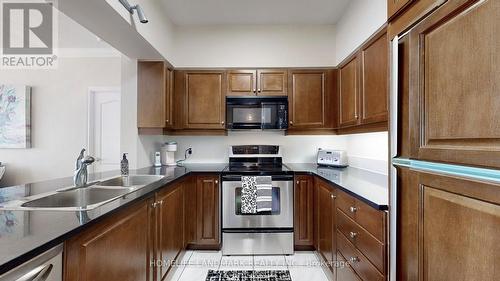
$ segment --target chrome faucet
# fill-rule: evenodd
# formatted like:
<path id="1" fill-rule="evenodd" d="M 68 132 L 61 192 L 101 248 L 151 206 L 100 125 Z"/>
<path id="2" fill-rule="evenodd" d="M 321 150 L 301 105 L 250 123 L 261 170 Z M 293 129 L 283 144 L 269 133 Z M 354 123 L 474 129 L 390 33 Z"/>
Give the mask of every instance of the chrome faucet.
<path id="1" fill-rule="evenodd" d="M 86 185 L 87 183 L 88 174 L 87 167 L 92 164 L 95 160 L 96 159 L 91 156 L 84 156 L 85 150 L 86 149 L 82 149 L 76 161 L 76 163 L 74 175 L 74 186 L 77 187 L 82 187 Z"/>

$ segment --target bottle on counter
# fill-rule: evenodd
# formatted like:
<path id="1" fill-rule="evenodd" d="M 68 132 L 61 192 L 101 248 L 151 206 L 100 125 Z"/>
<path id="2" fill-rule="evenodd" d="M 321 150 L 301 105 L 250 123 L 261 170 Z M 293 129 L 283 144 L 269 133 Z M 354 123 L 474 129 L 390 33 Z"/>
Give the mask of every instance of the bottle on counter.
<path id="1" fill-rule="evenodd" d="M 129 163 L 127 158 L 127 154 L 129 153 L 123 153 L 123 157 L 121 161 L 121 175 L 124 176 L 128 176 L 129 174 Z"/>

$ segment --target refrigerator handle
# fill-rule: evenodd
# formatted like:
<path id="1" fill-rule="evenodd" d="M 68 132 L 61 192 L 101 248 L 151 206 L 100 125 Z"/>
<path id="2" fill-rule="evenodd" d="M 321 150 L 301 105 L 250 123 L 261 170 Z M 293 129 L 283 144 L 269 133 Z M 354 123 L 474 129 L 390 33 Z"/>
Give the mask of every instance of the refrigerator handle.
<path id="1" fill-rule="evenodd" d="M 390 140 L 391 144 L 390 148 L 391 158 L 396 157 L 398 149 L 397 147 L 398 125 L 398 71 L 399 73 L 398 64 L 398 51 L 399 37 L 395 36 L 391 42 L 390 55 L 390 90 L 389 94 L 390 110 Z"/>
<path id="2" fill-rule="evenodd" d="M 390 94 L 389 98 L 390 102 L 390 161 L 397 156 L 398 151 L 397 147 L 398 141 L 398 75 L 398 55 L 399 37 L 395 36 L 391 41 L 390 54 Z M 391 165 L 389 170 L 390 175 L 389 182 L 390 182 L 389 191 L 389 280 L 393 281 L 397 280 L 396 275 L 397 263 L 396 265 L 397 256 L 397 207 L 397 169 Z"/>

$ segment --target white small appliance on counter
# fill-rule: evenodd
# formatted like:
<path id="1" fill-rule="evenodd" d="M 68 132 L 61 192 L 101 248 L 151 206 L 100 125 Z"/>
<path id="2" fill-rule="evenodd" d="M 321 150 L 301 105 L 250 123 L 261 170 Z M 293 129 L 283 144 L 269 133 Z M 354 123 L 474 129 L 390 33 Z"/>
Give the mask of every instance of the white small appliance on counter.
<path id="1" fill-rule="evenodd" d="M 177 150 L 177 142 L 166 142 L 161 148 L 161 164 L 164 166 L 174 166 L 177 164 L 175 158 L 175 153 Z"/>
<path id="2" fill-rule="evenodd" d="M 335 150 L 321 149 L 322 148 L 318 149 L 317 158 L 317 163 L 320 167 L 321 166 L 340 167 L 338 168 L 346 167 L 348 166 L 347 155 L 346 151 L 340 150 Z"/>

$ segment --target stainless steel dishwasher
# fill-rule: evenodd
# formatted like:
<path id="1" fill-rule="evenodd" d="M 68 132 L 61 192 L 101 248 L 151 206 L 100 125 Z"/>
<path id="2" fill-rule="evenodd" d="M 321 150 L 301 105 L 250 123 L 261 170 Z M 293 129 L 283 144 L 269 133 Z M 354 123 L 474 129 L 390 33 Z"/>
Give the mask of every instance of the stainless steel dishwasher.
<path id="1" fill-rule="evenodd" d="M 45 252 L 30 260 L 15 268 L 0 276 L 0 281 L 63 281 L 62 275 L 63 249 L 63 245 L 61 244 Z"/>

